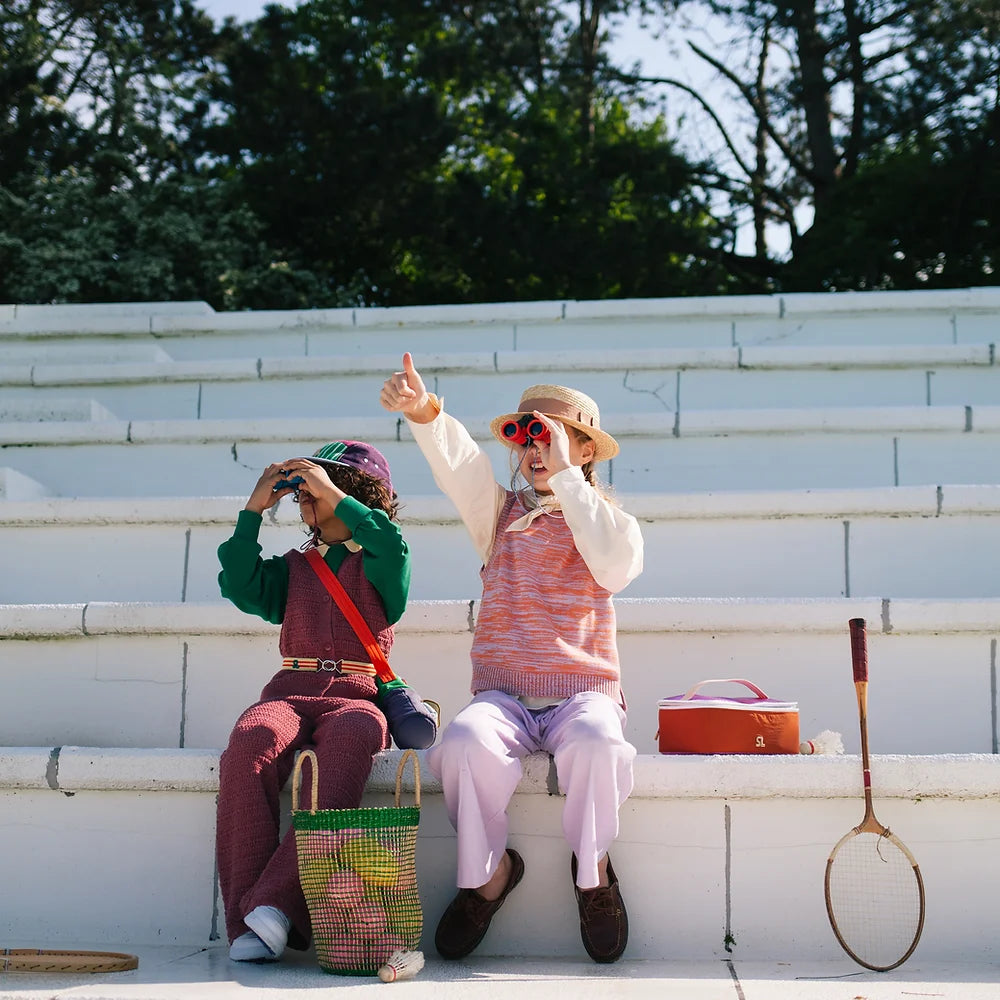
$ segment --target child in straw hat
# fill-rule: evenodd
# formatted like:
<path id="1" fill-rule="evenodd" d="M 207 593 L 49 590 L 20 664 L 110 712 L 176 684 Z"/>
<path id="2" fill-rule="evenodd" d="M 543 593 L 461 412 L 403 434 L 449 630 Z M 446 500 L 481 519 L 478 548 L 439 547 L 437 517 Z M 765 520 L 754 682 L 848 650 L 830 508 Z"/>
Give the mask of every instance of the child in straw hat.
<path id="1" fill-rule="evenodd" d="M 299 880 L 294 830 L 279 839 L 279 793 L 292 771 L 296 751 L 307 745 L 317 753 L 320 809 L 358 807 L 376 754 L 390 745 L 386 718 L 376 704 L 375 670 L 354 630 L 337 608 L 301 550 L 262 560 L 258 536 L 263 514 L 283 496 L 293 493 L 310 538 L 302 548 L 316 547 L 361 612 L 386 656 L 393 645 L 393 626 L 405 610 L 410 579 L 409 552 L 396 520 L 398 506 L 386 460 L 377 449 L 363 442 L 345 441 L 326 444 L 310 458 L 293 458 L 266 467 L 237 520 L 234 535 L 219 547 L 221 593 L 243 611 L 281 625 L 279 645 L 283 665 L 235 725 L 221 760 L 216 852 L 231 960 L 261 962 L 278 960 L 286 946 L 305 950 L 311 938 L 310 918 Z"/>
<path id="2" fill-rule="evenodd" d="M 608 850 L 618 831 L 618 810 L 632 790 L 635 749 L 623 738 L 624 715 L 612 598 L 642 571 L 643 543 L 637 520 L 612 504 L 595 487 L 594 464 L 618 454 L 618 443 L 600 428 L 599 407 L 586 394 L 559 385 L 536 385 L 525 390 L 516 411 L 496 417 L 490 426 L 496 438 L 510 447 L 515 479 L 509 489 L 495 482 L 489 458 L 426 387 L 407 352 L 402 369 L 385 380 L 380 399 L 385 410 L 403 413 L 441 488 L 456 504 L 482 562 L 483 595 L 472 648 L 472 701 L 450 723 L 426 759 L 441 782 L 449 815 L 457 831 L 459 891 L 438 924 L 435 942 L 441 956 L 457 960 L 473 951 L 486 933 L 493 916 L 524 875 L 524 863 L 517 852 L 507 847 L 507 806 L 521 776 L 521 758 L 539 749 L 553 754 L 565 802 L 563 818 L 584 946 L 595 962 L 615 962 L 625 950 L 628 934 L 627 915 Z"/>

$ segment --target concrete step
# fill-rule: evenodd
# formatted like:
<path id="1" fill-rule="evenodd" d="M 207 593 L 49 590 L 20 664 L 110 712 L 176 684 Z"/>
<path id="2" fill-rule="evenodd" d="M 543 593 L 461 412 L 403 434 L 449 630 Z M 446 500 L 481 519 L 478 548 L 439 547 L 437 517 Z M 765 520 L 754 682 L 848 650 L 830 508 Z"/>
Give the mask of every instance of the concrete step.
<path id="1" fill-rule="evenodd" d="M 37 384 L 36 378 L 51 367 L 63 371 L 69 369 L 83 372 L 107 366 L 114 372 L 119 367 L 127 371 L 133 366 L 144 370 L 163 364 L 173 363 L 168 353 L 160 346 L 151 342 L 122 342 L 109 338 L 91 338 L 77 341 L 39 342 L 31 340 L 11 340 L 4 338 L 0 328 L 0 387 L 13 386 L 31 386 Z"/>
<path id="2" fill-rule="evenodd" d="M 621 831 L 612 853 L 630 915 L 630 960 L 703 960 L 734 955 L 747 960 L 835 960 L 843 957 L 828 925 L 822 889 L 826 858 L 838 838 L 858 822 L 862 812 L 861 769 L 858 757 L 641 756 L 636 761 L 636 788 L 621 810 Z M 0 825 L 0 877 L 6 890 L 0 932 L 10 942 L 44 942 L 50 948 L 86 937 L 106 947 L 139 944 L 206 946 L 219 937 L 220 920 L 213 861 L 217 753 L 205 750 L 129 750 L 60 746 L 0 750 L 0 797 L 5 815 L 33 817 L 31 837 L 16 822 Z M 1000 816 L 1000 757 L 989 755 L 874 756 L 871 763 L 876 812 L 912 850 L 921 868 L 928 902 L 919 960 L 981 962 L 994 960 L 995 937 L 982 915 L 991 911 L 998 888 L 995 833 Z M 499 914 L 481 954 L 561 958 L 581 953 L 567 850 L 561 834 L 561 797 L 552 793 L 548 756 L 532 756 L 512 803 L 510 843 L 523 854 L 529 875 Z M 424 762 L 417 867 L 425 920 L 423 948 L 431 954 L 433 926 L 454 891 L 454 838 L 439 791 Z M 369 785 L 368 804 L 391 805 L 398 755 L 391 751 L 378 760 Z M 410 769 L 404 773 L 402 802 L 413 801 Z"/>
<path id="3" fill-rule="evenodd" d="M 709 679 L 746 678 L 773 698 L 798 702 L 802 737 L 809 740 L 824 730 L 839 732 L 849 753 L 860 750 L 847 621 L 854 616 L 868 620 L 871 673 L 869 711 L 872 751 L 893 754 L 998 753 L 997 636 L 1000 631 L 1000 600 L 864 600 L 618 599 L 618 648 L 629 709 L 626 734 L 642 754 L 658 752 L 658 701 Z M 75 605 L 0 605 L 0 675 L 8 680 L 0 706 L 0 728 L 7 743 L 21 746 L 67 744 L 131 747 L 224 747 L 233 723 L 277 669 L 277 627 L 244 614 L 228 604 L 92 603 Z M 474 602 L 412 602 L 398 629 L 391 663 L 423 696 L 439 702 L 446 722 L 469 701 L 469 653 L 478 605 Z M 715 687 L 721 694 L 744 695 L 745 687 Z"/>
<path id="4" fill-rule="evenodd" d="M 23 398 L 0 396 L 0 422 L 78 422 L 85 421 L 104 422 L 114 420 L 117 416 L 94 398 L 69 398 L 62 396 Z"/>
<path id="5" fill-rule="evenodd" d="M 838 343 L 843 345 L 992 343 L 996 340 L 995 316 L 1000 295 L 995 287 L 936 291 L 802 294 L 665 299 L 530 302 L 443 306 L 205 314 L 170 313 L 152 305 L 146 314 L 110 311 L 81 314 L 19 312 L 0 322 L 0 337 L 4 343 L 26 340 L 64 341 L 96 336 L 169 342 L 168 351 L 176 360 L 216 357 L 255 357 L 293 354 L 372 353 L 401 354 L 405 349 L 431 352 L 515 350 L 545 344 L 549 349 L 590 347 L 605 350 L 648 345 L 719 347 L 773 343 L 804 344 Z"/>
<path id="6" fill-rule="evenodd" d="M 701 960 L 653 961 L 625 957 L 613 965 L 596 965 L 583 955 L 571 958 L 490 957 L 479 954 L 489 948 L 486 941 L 475 954 L 460 962 L 448 962 L 428 952 L 424 970 L 405 986 L 407 1000 L 546 1000 L 556 997 L 572 1000 L 663 1000 L 842 1000 L 847 976 L 856 992 L 873 1000 L 912 996 L 947 997 L 951 1000 L 995 1000 L 1000 969 L 996 962 L 934 962 L 923 959 L 920 950 L 904 966 L 885 974 L 862 969 L 844 955 L 823 962 L 800 959 L 793 948 L 780 962 L 746 962 L 735 954 Z M 281 963 L 249 966 L 230 962 L 223 947 L 193 948 L 153 946 L 133 947 L 140 966 L 136 971 L 104 975 L 63 976 L 18 974 L 0 983 L 0 1000 L 28 1000 L 51 995 L 54 980 L 72 992 L 73 1000 L 188 1000 L 194 997 L 216 1000 L 297 1000 L 304 992 L 336 989 L 338 998 L 370 995 L 383 984 L 372 978 L 334 980 L 320 969 L 311 952 L 287 954 Z"/>
<path id="7" fill-rule="evenodd" d="M 44 330 L 47 324 L 60 323 L 80 324 L 81 322 L 126 317 L 149 318 L 153 316 L 172 315 L 209 315 L 215 312 L 207 302 L 195 300 L 189 301 L 81 303 L 43 304 L 10 304 L 0 306 L 0 324 L 24 323 Z"/>
<path id="8" fill-rule="evenodd" d="M 605 413 L 680 413 L 710 409 L 839 407 L 846 401 L 872 406 L 993 405 L 1000 403 L 1000 381 L 995 370 L 994 344 L 965 345 L 821 347 L 773 346 L 713 348 L 639 348 L 608 351 L 584 348 L 435 354 L 416 349 L 416 361 L 429 386 L 447 399 L 449 409 L 459 415 L 490 415 L 514 404 L 529 381 L 568 381 L 597 399 Z M 401 365 L 399 354 L 245 358 L 111 363 L 108 357 L 86 366 L 78 361 L 5 366 L 0 375 L 0 405 L 49 404 L 67 393 L 93 398 L 121 420 L 260 418 L 262 392 L 273 394 L 276 410 L 286 417 L 329 412 L 333 398 L 340 414 L 377 412 L 377 391 L 383 379 Z"/>
<path id="9" fill-rule="evenodd" d="M 48 490 L 46 486 L 29 476 L 12 469 L 0 466 L 0 501 L 4 502 L 8 501 L 21 502 L 40 499 L 48 496 Z M 0 509 L 3 509 L 2 503 Z"/>
<path id="10" fill-rule="evenodd" d="M 851 407 L 692 411 L 685 414 L 607 414 L 602 424 L 621 441 L 622 454 L 600 468 L 604 480 L 621 492 L 676 492 L 724 490 L 788 490 L 983 482 L 1000 443 L 1000 406 Z M 221 495 L 238 496 L 248 494 L 256 473 L 276 458 L 310 454 L 322 441 L 363 438 L 383 450 L 402 494 L 415 496 L 437 492 L 425 461 L 402 422 L 384 414 L 361 419 L 260 417 L 256 420 L 205 420 L 17 423 L 0 425 L 3 465 L 37 481 L 53 496 L 186 496 L 203 493 L 206 485 Z M 492 438 L 486 417 L 466 421 L 471 434 L 486 448 L 500 477 L 509 463 L 509 451 Z"/>
<path id="11" fill-rule="evenodd" d="M 851 596 L 989 598 L 996 594 L 994 553 L 1000 548 L 1000 485 L 949 485 L 806 491 L 684 494 L 618 494 L 622 507 L 640 519 L 646 545 L 644 571 L 624 594 L 629 597 L 831 598 Z M 38 499 L 0 503 L 0 549 L 17 572 L 0 575 L 0 603 L 72 603 L 96 601 L 213 601 L 219 599 L 217 547 L 229 537 L 246 497 L 191 496 L 182 498 Z M 408 497 L 399 516 L 413 556 L 411 598 L 420 600 L 477 599 L 481 590 L 478 562 L 452 504 L 441 495 Z M 288 551 L 304 542 L 297 506 L 285 500 L 265 518 L 260 539 L 265 556 Z"/>

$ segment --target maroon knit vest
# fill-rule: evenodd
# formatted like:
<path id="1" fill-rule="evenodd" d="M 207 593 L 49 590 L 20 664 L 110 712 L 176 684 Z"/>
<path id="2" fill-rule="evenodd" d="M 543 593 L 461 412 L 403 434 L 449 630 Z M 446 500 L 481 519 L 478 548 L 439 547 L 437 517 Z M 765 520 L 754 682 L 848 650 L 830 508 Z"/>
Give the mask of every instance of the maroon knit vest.
<path id="1" fill-rule="evenodd" d="M 284 555 L 289 571 L 289 586 L 285 612 L 278 646 L 283 657 L 317 657 L 323 659 L 344 659 L 365 662 L 370 660 L 363 645 L 318 576 L 300 551 L 291 550 Z M 380 595 L 364 574 L 362 553 L 358 551 L 347 555 L 338 570 L 336 576 L 370 628 L 387 657 L 394 641 L 394 629 L 388 623 Z"/>

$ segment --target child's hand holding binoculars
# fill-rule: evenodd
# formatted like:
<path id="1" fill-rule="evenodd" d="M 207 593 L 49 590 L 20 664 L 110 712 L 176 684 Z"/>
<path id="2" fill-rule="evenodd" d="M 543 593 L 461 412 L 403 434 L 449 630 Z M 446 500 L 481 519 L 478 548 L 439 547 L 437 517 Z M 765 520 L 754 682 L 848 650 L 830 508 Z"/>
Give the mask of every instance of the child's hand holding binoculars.
<path id="1" fill-rule="evenodd" d="M 540 423 L 544 428 L 544 433 L 533 439 L 533 444 L 538 448 L 541 461 L 551 475 L 570 467 L 572 463 L 570 458 L 569 447 L 569 439 L 565 426 L 560 422 L 538 411 L 534 411 L 533 419 L 535 423 Z"/>

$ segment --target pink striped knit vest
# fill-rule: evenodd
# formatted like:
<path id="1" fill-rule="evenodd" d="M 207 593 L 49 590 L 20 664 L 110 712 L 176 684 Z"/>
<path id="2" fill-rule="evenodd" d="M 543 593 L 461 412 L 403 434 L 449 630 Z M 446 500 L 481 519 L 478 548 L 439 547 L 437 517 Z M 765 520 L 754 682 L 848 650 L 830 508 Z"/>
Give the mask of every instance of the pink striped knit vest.
<path id="1" fill-rule="evenodd" d="M 611 593 L 597 584 L 575 546 L 571 532 L 561 513 L 539 515 L 525 531 L 505 532 L 508 525 L 526 512 L 518 496 L 510 492 L 499 519 L 490 560 L 482 570 L 483 596 L 472 648 L 472 691 L 499 690 L 516 695 L 562 698 L 584 691 L 599 691 L 621 701 L 619 658 L 616 643 L 616 620 Z"/>
<path id="2" fill-rule="evenodd" d="M 317 657 L 324 659 L 344 659 L 367 662 L 369 658 L 362 644 L 325 587 L 302 553 L 292 549 L 284 555 L 289 569 L 289 589 L 279 642 L 281 656 Z M 362 552 L 346 555 L 337 573 L 337 577 L 368 624 L 382 649 L 388 655 L 394 640 L 394 630 L 389 624 L 378 592 L 364 574 Z"/>

